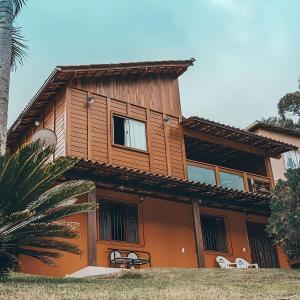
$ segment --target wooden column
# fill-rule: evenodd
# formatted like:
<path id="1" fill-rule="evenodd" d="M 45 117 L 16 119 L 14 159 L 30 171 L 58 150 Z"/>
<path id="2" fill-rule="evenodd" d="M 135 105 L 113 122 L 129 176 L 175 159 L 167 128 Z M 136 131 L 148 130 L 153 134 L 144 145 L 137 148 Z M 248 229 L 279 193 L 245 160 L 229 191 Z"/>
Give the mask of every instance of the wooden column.
<path id="1" fill-rule="evenodd" d="M 88 250 L 88 266 L 96 266 L 96 247 L 97 233 L 96 210 L 88 212 L 87 217 L 87 224 Z M 94 190 L 88 193 L 88 202 L 96 202 L 96 189 L 94 189 Z"/>
<path id="2" fill-rule="evenodd" d="M 275 185 L 275 181 L 274 178 L 271 164 L 270 157 L 266 156 L 264 160 L 265 160 L 265 164 L 266 172 L 267 177 L 269 177 L 271 181 L 271 187 L 272 189 Z"/>
<path id="3" fill-rule="evenodd" d="M 193 212 L 194 226 L 194 230 L 196 245 L 197 256 L 198 266 L 200 268 L 204 268 L 205 266 L 204 250 L 203 241 L 202 230 L 200 218 L 199 204 L 197 200 L 193 200 L 192 205 Z"/>

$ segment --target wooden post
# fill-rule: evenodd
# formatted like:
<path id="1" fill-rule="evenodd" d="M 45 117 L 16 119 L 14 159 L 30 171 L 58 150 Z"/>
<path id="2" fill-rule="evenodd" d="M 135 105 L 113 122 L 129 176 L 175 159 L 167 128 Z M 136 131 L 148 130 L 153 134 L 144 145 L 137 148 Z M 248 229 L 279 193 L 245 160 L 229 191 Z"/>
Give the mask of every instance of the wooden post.
<path id="1" fill-rule="evenodd" d="M 203 268 L 205 267 L 204 248 L 203 243 L 202 230 L 200 218 L 199 204 L 197 200 L 193 200 L 192 205 L 193 212 L 194 226 L 194 231 L 196 244 L 197 258 L 198 262 L 198 266 L 199 268 Z"/>
<path id="2" fill-rule="evenodd" d="M 275 182 L 274 178 L 271 164 L 270 157 L 266 156 L 264 160 L 265 160 L 265 165 L 267 177 L 269 177 L 271 181 L 270 184 L 271 184 L 271 188 L 273 188 L 275 186 Z"/>
<path id="3" fill-rule="evenodd" d="M 88 250 L 88 266 L 96 266 L 96 247 L 97 233 L 96 210 L 87 213 L 87 222 Z M 88 202 L 96 202 L 96 189 L 94 189 L 94 190 L 88 193 Z"/>

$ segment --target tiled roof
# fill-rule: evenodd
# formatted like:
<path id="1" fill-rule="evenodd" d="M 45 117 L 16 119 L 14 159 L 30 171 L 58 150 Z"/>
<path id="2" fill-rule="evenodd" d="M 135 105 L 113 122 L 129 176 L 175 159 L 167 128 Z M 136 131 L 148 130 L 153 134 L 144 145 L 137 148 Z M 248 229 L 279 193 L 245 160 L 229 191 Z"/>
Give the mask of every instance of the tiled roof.
<path id="1" fill-rule="evenodd" d="M 212 121 L 200 117 L 195 116 L 184 119 L 181 124 L 186 129 L 202 132 L 201 133 L 212 135 L 216 137 L 225 138 L 228 140 L 242 144 L 259 149 L 265 152 L 271 156 L 275 157 L 287 151 L 294 150 L 298 148 L 298 147 L 290 144 L 284 143 L 280 141 L 261 136 L 245 130 L 240 129 Z"/>
<path id="2" fill-rule="evenodd" d="M 115 189 L 118 187 L 120 191 L 124 189 L 143 195 L 149 195 L 172 200 L 187 201 L 194 199 L 200 200 L 208 206 L 234 208 L 247 211 L 254 211 L 257 213 L 266 214 L 268 211 L 268 203 L 271 195 L 265 194 L 241 191 L 227 188 L 214 186 L 207 184 L 149 172 L 134 169 L 102 162 L 97 162 L 89 160 L 81 159 L 67 176 L 71 174 L 76 174 L 83 178 L 90 178 L 96 181 L 99 187 L 109 185 Z"/>
<path id="3" fill-rule="evenodd" d="M 290 135 L 299 136 L 300 138 L 300 129 L 297 129 L 287 128 L 276 125 L 264 123 L 264 122 L 257 121 L 247 127 L 246 130 L 250 132 L 254 132 L 260 128 L 265 129 L 269 131 L 273 131 L 281 133 Z"/>

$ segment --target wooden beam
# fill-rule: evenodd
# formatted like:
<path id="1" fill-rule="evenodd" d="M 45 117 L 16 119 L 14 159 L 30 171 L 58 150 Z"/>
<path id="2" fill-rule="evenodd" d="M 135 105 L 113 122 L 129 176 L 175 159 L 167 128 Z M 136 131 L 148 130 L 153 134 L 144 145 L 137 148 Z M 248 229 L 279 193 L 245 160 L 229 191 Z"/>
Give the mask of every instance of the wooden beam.
<path id="1" fill-rule="evenodd" d="M 96 266 L 96 259 L 97 253 L 96 249 L 97 231 L 97 222 L 96 218 L 97 214 L 96 215 L 96 210 L 88 212 L 87 217 L 87 225 L 88 247 L 88 266 Z M 94 190 L 88 193 L 88 202 L 96 202 L 96 189 L 94 189 Z"/>
<path id="2" fill-rule="evenodd" d="M 185 135 L 199 139 L 199 140 L 215 144 L 218 144 L 227 147 L 235 149 L 239 151 L 242 151 L 262 156 L 266 156 L 266 151 L 247 145 L 230 140 L 225 138 L 207 134 L 193 130 L 189 129 L 184 129 L 184 133 Z"/>
<path id="3" fill-rule="evenodd" d="M 194 230 L 196 245 L 197 257 L 198 263 L 198 267 L 201 268 L 205 268 L 204 248 L 203 243 L 202 228 L 200 219 L 200 215 L 199 204 L 197 200 L 193 200 L 192 203 L 193 216 L 194 224 Z"/>

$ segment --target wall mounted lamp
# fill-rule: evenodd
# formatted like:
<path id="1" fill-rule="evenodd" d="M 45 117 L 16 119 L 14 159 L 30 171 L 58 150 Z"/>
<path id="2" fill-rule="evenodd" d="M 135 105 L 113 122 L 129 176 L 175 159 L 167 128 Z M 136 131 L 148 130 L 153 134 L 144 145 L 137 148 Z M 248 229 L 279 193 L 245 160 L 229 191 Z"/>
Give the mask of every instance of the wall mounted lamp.
<path id="1" fill-rule="evenodd" d="M 170 119 L 168 116 L 164 116 L 163 118 L 163 122 L 166 123 L 167 123 L 171 120 Z"/>
<path id="2" fill-rule="evenodd" d="M 87 102 L 89 106 L 93 104 L 95 102 L 95 98 L 92 96 L 88 96 L 87 98 Z"/>

